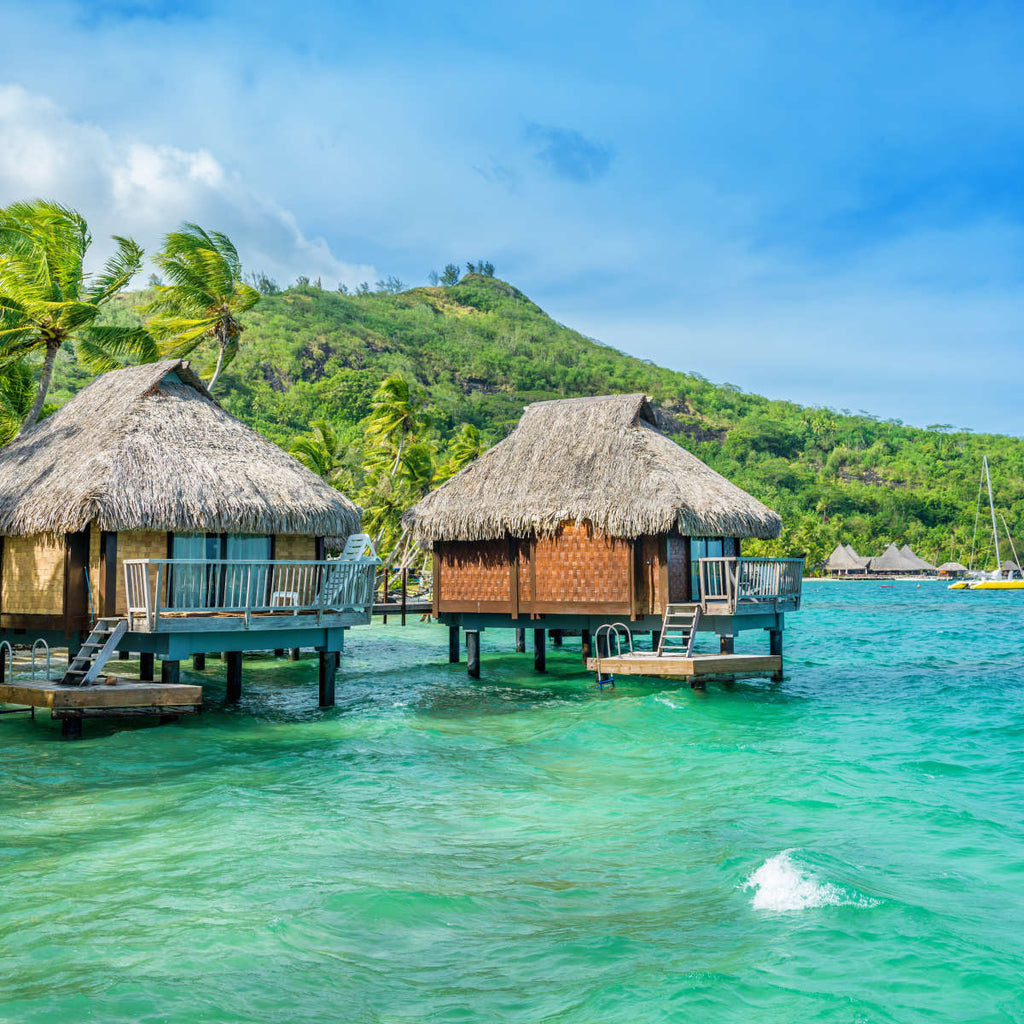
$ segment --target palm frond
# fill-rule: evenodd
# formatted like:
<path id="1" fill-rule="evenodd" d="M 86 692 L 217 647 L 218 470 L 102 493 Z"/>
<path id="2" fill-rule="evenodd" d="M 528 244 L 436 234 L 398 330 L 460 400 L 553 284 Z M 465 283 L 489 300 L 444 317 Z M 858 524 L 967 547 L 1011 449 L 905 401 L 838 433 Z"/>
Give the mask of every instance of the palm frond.
<path id="1" fill-rule="evenodd" d="M 78 340 L 75 347 L 77 357 L 86 368 L 95 373 L 102 373 L 121 368 L 132 362 L 149 362 L 159 358 L 159 351 L 150 333 L 141 328 L 116 326 L 95 326 L 83 337 Z"/>
<path id="2" fill-rule="evenodd" d="M 103 270 L 92 278 L 87 289 L 83 295 L 85 301 L 100 305 L 124 288 L 141 268 L 144 251 L 133 239 L 119 236 L 112 236 L 118 248 L 104 266 Z"/>

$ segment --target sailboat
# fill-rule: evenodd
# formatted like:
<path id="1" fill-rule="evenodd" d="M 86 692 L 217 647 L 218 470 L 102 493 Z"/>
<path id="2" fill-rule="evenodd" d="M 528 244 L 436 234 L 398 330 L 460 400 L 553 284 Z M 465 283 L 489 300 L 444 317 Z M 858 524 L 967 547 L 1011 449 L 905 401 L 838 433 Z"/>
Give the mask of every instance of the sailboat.
<path id="1" fill-rule="evenodd" d="M 999 537 L 987 456 L 983 456 L 983 469 L 984 479 L 987 484 L 997 568 L 993 573 L 978 573 L 975 578 L 957 581 L 949 585 L 949 590 L 1024 590 L 1024 581 L 1011 535 L 1006 524 L 1005 517 L 1001 516 L 1014 558 L 1013 566 L 1009 571 L 1009 576 L 1004 579 L 999 544 Z M 980 508 L 981 492 L 981 485 L 979 484 L 978 504 Z M 976 517 L 975 533 L 977 529 L 977 515 Z"/>

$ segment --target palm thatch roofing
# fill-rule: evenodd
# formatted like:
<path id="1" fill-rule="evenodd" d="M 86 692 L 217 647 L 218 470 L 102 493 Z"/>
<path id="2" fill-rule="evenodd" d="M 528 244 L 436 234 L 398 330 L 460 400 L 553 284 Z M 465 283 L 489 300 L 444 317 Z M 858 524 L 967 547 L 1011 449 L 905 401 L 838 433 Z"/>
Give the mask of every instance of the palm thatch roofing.
<path id="1" fill-rule="evenodd" d="M 900 550 L 900 552 L 908 562 L 920 569 L 926 571 L 936 571 L 936 566 L 930 563 L 916 554 L 908 544 L 903 546 Z"/>
<path id="2" fill-rule="evenodd" d="M 866 560 L 857 556 L 853 549 L 842 544 L 837 544 L 836 548 L 831 553 L 825 563 L 825 568 L 830 571 L 860 572 L 864 569 Z"/>
<path id="3" fill-rule="evenodd" d="M 77 532 L 92 523 L 107 531 L 152 530 L 180 532 L 219 532 L 346 537 L 360 528 L 361 512 L 350 500 L 269 441 L 221 408 L 186 361 L 170 360 L 113 371 L 98 378 L 57 411 L 0 450 L 0 535 Z"/>
<path id="4" fill-rule="evenodd" d="M 967 567 L 956 561 L 948 561 L 938 566 L 938 571 L 947 573 L 962 572 L 967 572 L 969 571 Z"/>
<path id="5" fill-rule="evenodd" d="M 1015 571 L 1019 571 L 1020 567 L 1013 561 L 1009 559 L 1004 559 L 1000 567 L 1001 570 Z"/>
<path id="6" fill-rule="evenodd" d="M 921 567 L 909 561 L 894 543 L 890 543 L 882 555 L 869 559 L 868 568 L 873 572 L 921 572 Z"/>
<path id="7" fill-rule="evenodd" d="M 870 559 L 865 556 L 860 556 L 850 544 L 846 544 L 844 547 L 851 557 L 857 560 L 861 568 L 866 568 Z"/>
<path id="8" fill-rule="evenodd" d="M 526 407 L 516 430 L 408 511 L 402 521 L 422 546 L 441 540 L 481 540 L 554 534 L 564 522 L 589 523 L 606 535 L 622 538 L 678 532 L 690 536 L 776 538 L 782 526 L 778 515 L 661 433 L 655 426 L 655 413 L 644 394 L 633 394 L 537 402 Z"/>

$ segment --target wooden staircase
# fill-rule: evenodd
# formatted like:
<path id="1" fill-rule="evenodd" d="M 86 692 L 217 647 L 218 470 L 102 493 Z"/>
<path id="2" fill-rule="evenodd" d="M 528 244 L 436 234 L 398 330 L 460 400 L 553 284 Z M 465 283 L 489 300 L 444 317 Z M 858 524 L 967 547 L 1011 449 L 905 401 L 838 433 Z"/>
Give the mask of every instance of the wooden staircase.
<path id="1" fill-rule="evenodd" d="M 87 639 L 74 657 L 70 659 L 67 670 L 61 681 L 61 685 L 84 686 L 92 684 L 116 649 L 119 642 L 127 630 L 128 623 L 124 618 L 111 617 L 98 619 Z"/>
<path id="2" fill-rule="evenodd" d="M 671 604 L 666 606 L 657 653 L 658 657 L 670 656 L 690 657 L 692 652 L 694 637 L 697 631 L 700 615 L 700 605 L 695 603 Z"/>

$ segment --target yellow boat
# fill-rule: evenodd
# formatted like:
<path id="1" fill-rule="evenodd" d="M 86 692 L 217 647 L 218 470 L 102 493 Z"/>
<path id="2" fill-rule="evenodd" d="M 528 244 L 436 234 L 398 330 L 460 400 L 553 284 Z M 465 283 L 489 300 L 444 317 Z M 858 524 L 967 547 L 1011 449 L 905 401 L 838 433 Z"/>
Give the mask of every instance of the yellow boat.
<path id="1" fill-rule="evenodd" d="M 1024 590 L 1024 579 L 1010 579 L 1006 580 L 992 580 L 958 581 L 949 585 L 948 589 L 953 590 Z"/>

